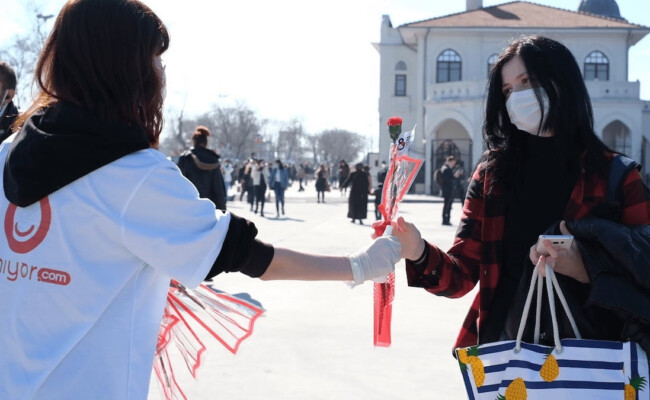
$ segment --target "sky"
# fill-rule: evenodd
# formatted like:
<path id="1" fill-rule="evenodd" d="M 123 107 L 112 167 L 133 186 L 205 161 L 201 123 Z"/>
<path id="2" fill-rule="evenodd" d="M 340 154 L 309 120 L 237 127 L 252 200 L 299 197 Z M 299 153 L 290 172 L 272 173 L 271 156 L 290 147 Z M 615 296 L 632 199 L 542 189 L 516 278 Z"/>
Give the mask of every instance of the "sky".
<path id="1" fill-rule="evenodd" d="M 144 0 L 166 24 L 171 36 L 170 48 L 163 57 L 166 66 L 167 84 L 166 109 L 172 111 L 184 110 L 185 115 L 192 116 L 207 112 L 213 105 L 228 106 L 243 103 L 268 122 L 265 133 L 271 133 L 284 123 L 295 120 L 302 123 L 307 133 L 314 134 L 326 129 L 345 129 L 368 137 L 368 151 L 377 148 L 376 138 L 380 125 L 378 112 L 379 80 L 379 54 L 371 44 L 379 41 L 382 15 L 389 15 L 393 26 L 465 11 L 466 0 L 339 0 L 317 1 L 293 0 L 181 0 Z M 65 0 L 3 0 L 3 12 L 0 16 L 0 48 L 5 45 L 12 35 L 27 26 L 26 1 L 41 4 L 45 14 L 57 14 Z M 650 37 L 646 37 L 630 49 L 629 81 L 641 80 L 641 98 L 650 101 Z M 650 27 L 650 0 L 617 0 L 621 15 L 632 23 Z M 572 10 L 578 10 L 580 0 L 537 0 L 539 4 Z M 483 7 L 501 4 L 507 1 L 483 0 Z"/>

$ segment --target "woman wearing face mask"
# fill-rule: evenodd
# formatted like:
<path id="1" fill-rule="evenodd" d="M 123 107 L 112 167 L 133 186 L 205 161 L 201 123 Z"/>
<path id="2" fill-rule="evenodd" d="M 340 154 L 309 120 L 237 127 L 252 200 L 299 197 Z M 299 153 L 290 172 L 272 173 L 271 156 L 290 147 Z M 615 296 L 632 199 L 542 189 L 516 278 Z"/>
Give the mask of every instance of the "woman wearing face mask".
<path id="1" fill-rule="evenodd" d="M 421 287 L 434 294 L 454 298 L 468 294 L 479 281 L 480 288 L 458 336 L 455 348 L 514 338 L 521 313 L 517 313 L 520 283 L 532 274 L 534 265 L 543 266 L 547 260 L 534 249 L 538 236 L 555 226 L 554 234 L 569 234 L 576 221 L 597 215 L 606 203 L 607 176 L 614 154 L 594 133 L 591 103 L 579 67 L 570 51 L 562 44 L 544 37 L 532 36 L 514 40 L 502 53 L 490 74 L 483 131 L 488 150 L 487 159 L 478 165 L 469 185 L 462 215 L 452 247 L 446 252 L 422 239 L 416 227 L 400 218 L 395 234 L 402 244 L 407 261 L 406 270 L 410 286 Z M 569 250 L 549 249 L 549 262 L 559 276 L 584 300 L 589 296 L 593 275 L 583 260 L 585 256 L 575 242 Z M 634 168 L 625 176 L 620 188 L 620 215 L 617 222 L 624 225 L 650 224 L 650 202 L 638 171 Z"/>

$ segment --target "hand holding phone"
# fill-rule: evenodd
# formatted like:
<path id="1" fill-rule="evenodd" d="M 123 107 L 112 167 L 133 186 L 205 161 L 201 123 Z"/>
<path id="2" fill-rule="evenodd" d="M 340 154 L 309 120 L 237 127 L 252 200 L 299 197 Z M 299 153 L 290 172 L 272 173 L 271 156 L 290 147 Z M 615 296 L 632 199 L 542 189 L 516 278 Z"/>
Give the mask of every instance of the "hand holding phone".
<path id="1" fill-rule="evenodd" d="M 562 249 L 569 250 L 573 242 L 574 237 L 571 235 L 540 235 L 537 242 L 537 246 L 536 251 L 541 255 L 547 256 L 550 254 L 542 242 L 545 240 L 549 240 L 555 249 Z"/>

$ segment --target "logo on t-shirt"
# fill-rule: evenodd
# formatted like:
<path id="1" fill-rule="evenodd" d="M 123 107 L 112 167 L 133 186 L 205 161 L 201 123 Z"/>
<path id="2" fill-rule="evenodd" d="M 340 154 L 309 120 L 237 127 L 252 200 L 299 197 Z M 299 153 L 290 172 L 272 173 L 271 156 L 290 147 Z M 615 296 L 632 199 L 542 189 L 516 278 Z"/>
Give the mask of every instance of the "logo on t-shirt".
<path id="1" fill-rule="evenodd" d="M 32 215 L 33 210 L 27 215 L 21 215 L 24 211 L 11 203 L 8 207 L 5 214 L 4 224 L 5 234 L 9 247 L 14 253 L 23 254 L 29 253 L 41 244 L 47 235 L 51 222 L 51 210 L 48 198 L 39 201 L 39 215 Z M 5 275 L 8 281 L 14 282 L 20 279 L 30 281 L 35 279 L 40 282 L 66 286 L 72 281 L 70 275 L 65 271 L 33 265 L 25 260 L 18 260 L 0 254 L 0 275 Z M 15 217 L 17 213 L 19 218 Z"/>
<path id="2" fill-rule="evenodd" d="M 51 220 L 51 208 L 47 197 L 39 200 L 40 210 L 40 219 L 38 227 L 32 224 L 28 226 L 20 226 L 15 220 L 17 208 L 14 204 L 10 204 L 5 214 L 4 225 L 5 233 L 9 246 L 13 252 L 22 254 L 30 252 L 38 246 L 44 239 L 49 229 Z"/>

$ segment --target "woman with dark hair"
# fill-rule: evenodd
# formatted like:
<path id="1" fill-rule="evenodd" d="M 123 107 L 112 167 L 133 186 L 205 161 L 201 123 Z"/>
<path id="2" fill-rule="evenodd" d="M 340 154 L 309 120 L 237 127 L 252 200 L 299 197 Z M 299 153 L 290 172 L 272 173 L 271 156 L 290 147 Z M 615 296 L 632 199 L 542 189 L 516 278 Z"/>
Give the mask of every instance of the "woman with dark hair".
<path id="1" fill-rule="evenodd" d="M 260 212 L 260 216 L 264 217 L 264 209 L 266 198 L 266 191 L 268 187 L 267 182 L 269 182 L 269 172 L 265 160 L 259 159 L 251 166 L 251 179 L 253 184 L 255 204 L 254 213 Z"/>
<path id="2" fill-rule="evenodd" d="M 348 164 L 345 160 L 340 160 L 337 173 L 338 177 L 338 186 L 340 190 L 341 188 L 341 195 L 345 197 L 346 188 L 341 187 L 350 174 L 350 168 Z"/>
<path id="3" fill-rule="evenodd" d="M 3 194 L 0 198 L 0 209 L 5 210 L 6 240 L 1 240 L 0 291 L 4 299 L 0 312 L 0 399 L 146 399 L 161 321 L 171 278 L 190 289 L 223 272 L 239 272 L 265 280 L 277 279 L 362 281 L 388 275 L 399 258 L 400 245 L 393 237 L 382 237 L 351 257 L 312 255 L 272 246 L 256 239 L 257 229 L 250 221 L 216 209 L 211 201 L 199 198 L 197 190 L 163 154 L 154 149 L 161 131 L 164 73 L 160 57 L 168 47 L 169 37 L 164 24 L 147 6 L 136 0 L 70 0 L 62 7 L 38 61 L 35 73 L 40 90 L 33 104 L 18 120 L 19 131 L 0 144 Z"/>
<path id="4" fill-rule="evenodd" d="M 280 218 L 280 210 L 283 216 L 285 215 L 285 206 L 284 193 L 289 184 L 289 175 L 281 160 L 277 159 L 273 168 L 270 173 L 269 186 L 274 190 L 276 207 L 276 217 Z"/>
<path id="5" fill-rule="evenodd" d="M 588 254 L 583 251 L 586 240 L 576 240 L 569 250 L 555 248 L 550 241 L 542 241 L 547 255 L 540 254 L 535 245 L 540 234 L 577 234 L 582 222 L 606 217 L 615 220 L 621 226 L 646 225 L 650 224 L 650 203 L 647 190 L 637 169 L 629 170 L 619 187 L 620 207 L 616 213 L 610 213 L 607 195 L 608 175 L 615 155 L 594 133 L 592 107 L 579 67 L 570 51 L 559 42 L 541 36 L 527 36 L 513 41 L 502 53 L 491 71 L 487 96 L 484 136 L 489 151 L 485 160 L 479 164 L 468 187 L 467 196 L 453 246 L 446 252 L 422 239 L 418 230 L 411 224 L 399 218 L 396 235 L 401 242 L 407 259 L 406 268 L 409 285 L 421 287 L 434 294 L 455 298 L 467 294 L 480 281 L 480 289 L 458 336 L 455 348 L 515 338 L 523 303 L 518 301 L 536 266 L 542 271 L 547 261 L 551 264 L 578 314 L 587 306 L 591 288 L 600 282 L 593 263 L 584 262 Z M 622 340 L 623 313 L 612 315 L 603 308 L 585 308 L 583 320 L 577 321 L 584 338 Z M 561 321 L 561 337 L 573 337 L 573 331 L 565 321 Z M 545 331 L 540 338 L 546 343 L 553 340 L 552 332 Z M 627 275 L 628 286 L 635 287 L 640 283 Z M 621 293 L 618 298 L 629 307 L 632 302 Z M 626 337 L 649 337 L 638 330 Z M 531 329 L 526 331 L 525 340 L 532 340 Z"/>
<path id="6" fill-rule="evenodd" d="M 317 170 L 315 171 L 314 176 L 316 178 L 315 183 L 315 187 L 317 191 L 317 203 L 325 203 L 324 198 L 325 191 L 328 191 L 329 186 L 328 185 L 328 181 L 329 175 L 328 170 L 325 164 L 320 164 Z"/>
<path id="7" fill-rule="evenodd" d="M 177 164 L 183 175 L 194 184 L 198 191 L 201 198 L 206 198 L 212 201 L 217 209 L 226 211 L 226 188 L 224 179 L 221 173 L 221 166 L 219 160 L 219 155 L 207 148 L 208 140 L 211 132 L 204 126 L 198 126 L 192 136 L 193 148 L 183 153 L 180 157 Z"/>
<path id="8" fill-rule="evenodd" d="M 361 163 L 357 163 L 353 172 L 349 174 L 347 179 L 343 181 L 339 189 L 344 191 L 347 187 L 351 186 L 348 202 L 348 210 L 347 217 L 350 218 L 353 224 L 357 219 L 362 226 L 363 220 L 367 218 L 368 196 L 372 187 L 370 174 L 364 170 L 364 165 Z"/>

